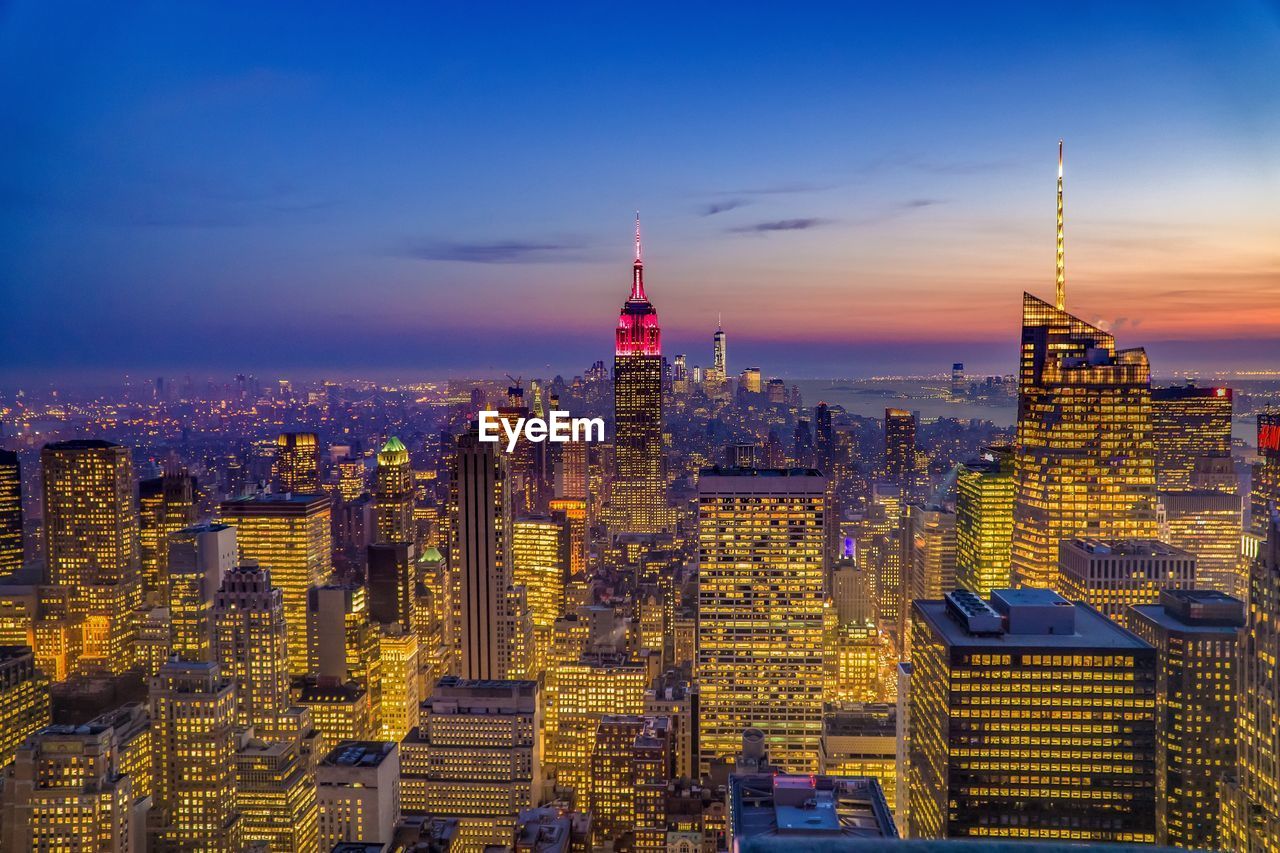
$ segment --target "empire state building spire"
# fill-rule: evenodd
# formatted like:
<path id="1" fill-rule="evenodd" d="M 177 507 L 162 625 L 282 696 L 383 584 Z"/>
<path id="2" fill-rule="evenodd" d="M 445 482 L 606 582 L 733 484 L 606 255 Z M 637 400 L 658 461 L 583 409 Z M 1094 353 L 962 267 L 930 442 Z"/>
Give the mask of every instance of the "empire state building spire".
<path id="1" fill-rule="evenodd" d="M 1060 137 L 1059 146 L 1057 192 L 1056 258 L 1056 281 L 1055 302 L 1057 310 L 1065 310 L 1065 267 L 1064 244 L 1064 207 L 1063 184 L 1063 141 Z"/>
<path id="2" fill-rule="evenodd" d="M 633 266 L 633 285 L 629 301 L 647 301 L 644 289 L 641 234 L 639 213 L 637 210 L 635 222 L 635 258 Z"/>

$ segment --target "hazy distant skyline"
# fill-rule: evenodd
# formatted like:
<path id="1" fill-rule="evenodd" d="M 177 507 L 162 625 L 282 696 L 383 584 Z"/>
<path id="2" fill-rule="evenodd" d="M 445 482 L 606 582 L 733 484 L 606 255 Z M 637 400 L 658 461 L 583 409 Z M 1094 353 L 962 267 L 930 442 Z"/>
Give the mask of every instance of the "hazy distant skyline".
<path id="1" fill-rule="evenodd" d="M 1003 5 L 885 8 L 626 5 L 401 6 L 364 12 L 351 5 L 94 4 L 11 3 L 0 9 L 0 262 L 0 369 L 9 376 L 112 372 L 423 374 L 515 371 L 576 373 L 611 354 L 612 326 L 629 284 L 631 217 L 643 214 L 648 288 L 664 327 L 664 352 L 706 366 L 717 312 L 729 333 L 731 370 L 757 365 L 773 376 L 837 376 L 940 371 L 961 359 L 975 372 L 1013 372 L 1022 289 L 1052 297 L 1056 139 L 1065 136 L 1068 310 L 1115 329 L 1121 346 L 1147 346 L 1158 374 L 1280 363 L 1280 15 L 1276 3 Z"/>

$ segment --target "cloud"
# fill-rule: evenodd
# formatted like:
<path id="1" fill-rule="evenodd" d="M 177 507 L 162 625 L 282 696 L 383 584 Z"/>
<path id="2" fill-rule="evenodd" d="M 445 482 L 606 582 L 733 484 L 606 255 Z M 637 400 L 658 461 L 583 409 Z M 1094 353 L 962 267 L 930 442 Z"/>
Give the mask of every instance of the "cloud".
<path id="1" fill-rule="evenodd" d="M 738 226 L 727 229 L 730 233 L 749 234 L 755 234 L 785 231 L 793 231 L 806 230 L 828 224 L 830 220 L 818 218 L 794 218 L 789 219 L 761 222 L 742 226 Z"/>
<path id="2" fill-rule="evenodd" d="M 749 199 L 733 198 L 720 201 L 716 201 L 706 204 L 700 208 L 700 215 L 706 217 L 733 210 L 742 207 L 751 203 Z"/>
<path id="3" fill-rule="evenodd" d="M 529 263 L 574 260 L 574 253 L 584 247 L 580 243 L 562 242 L 538 242 L 513 240 L 487 242 L 428 241 L 407 245 L 395 254 L 421 260 L 492 264 L 515 263 Z"/>

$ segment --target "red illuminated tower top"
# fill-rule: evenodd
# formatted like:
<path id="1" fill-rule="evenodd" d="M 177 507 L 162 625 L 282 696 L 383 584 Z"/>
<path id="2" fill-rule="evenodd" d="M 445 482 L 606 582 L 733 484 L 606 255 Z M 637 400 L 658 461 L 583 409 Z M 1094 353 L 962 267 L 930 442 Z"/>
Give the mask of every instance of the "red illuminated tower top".
<path id="1" fill-rule="evenodd" d="M 635 259 L 633 265 L 633 279 L 631 293 L 621 310 L 616 332 L 616 355 L 621 356 L 641 355 L 646 356 L 657 356 L 661 355 L 660 342 L 660 328 L 656 311 L 646 295 L 644 287 L 642 252 L 639 215 L 637 211 L 635 239 Z"/>

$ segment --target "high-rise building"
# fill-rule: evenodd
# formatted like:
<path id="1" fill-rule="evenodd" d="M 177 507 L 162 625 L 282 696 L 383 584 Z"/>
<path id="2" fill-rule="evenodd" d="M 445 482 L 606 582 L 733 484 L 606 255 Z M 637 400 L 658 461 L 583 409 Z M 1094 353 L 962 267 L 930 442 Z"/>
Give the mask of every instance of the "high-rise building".
<path id="1" fill-rule="evenodd" d="M 320 494 L 288 493 L 259 495 L 223 502 L 218 510 L 221 521 L 236 526 L 240 561 L 255 561 L 270 571 L 273 583 L 282 590 L 288 637 L 288 648 L 291 673 L 298 676 L 307 672 L 307 594 L 312 586 L 324 583 L 331 570 L 330 499 Z"/>
<path id="2" fill-rule="evenodd" d="M 158 675 L 151 680 L 150 697 L 155 775 L 154 812 L 157 818 L 158 842 L 162 849 L 189 849 L 194 847 L 214 853 L 233 853 L 240 850 L 239 817 L 235 810 L 235 739 L 236 683 L 222 675 L 216 663 L 171 661 L 162 666 Z"/>
<path id="3" fill-rule="evenodd" d="M 739 386 L 742 391 L 748 394 L 760 394 L 763 390 L 763 382 L 761 369 L 757 367 L 748 367 L 741 372 L 739 380 Z"/>
<path id="4" fill-rule="evenodd" d="M 1113 336 L 1029 294 L 1024 294 L 1019 409 L 1015 450 L 1016 493 L 1012 561 L 1016 583 L 1052 589 L 1057 582 L 1058 542 L 1076 536 L 1104 539 L 1156 538 L 1154 454 L 1151 427 L 1150 369 L 1143 349 L 1117 350 Z"/>
<path id="5" fill-rule="evenodd" d="M 236 529 L 228 525 L 217 523 L 208 523 L 179 530 L 167 537 L 168 604 L 170 613 L 171 653 L 186 661 L 213 661 L 213 599 L 225 576 L 236 564 L 238 555 Z"/>
<path id="6" fill-rule="evenodd" d="M 139 483 L 139 537 L 142 584 L 145 590 L 159 590 L 163 600 L 168 581 L 169 536 L 195 523 L 194 480 L 182 467 L 169 465 L 161 477 L 144 480 Z"/>
<path id="7" fill-rule="evenodd" d="M 514 829 L 518 813 L 541 803 L 542 720 L 537 681 L 466 680 L 446 675 L 434 687 L 430 700 L 423 704 L 420 729 L 429 760 L 425 773 L 425 810 L 434 815 L 448 816 L 459 820 L 459 841 L 473 849 L 482 849 L 487 844 L 504 844 Z"/>
<path id="8" fill-rule="evenodd" d="M 408 543 L 416 541 L 413 517 L 414 495 L 409 453 L 403 443 L 393 435 L 383 445 L 377 456 L 376 479 L 374 498 L 377 542 L 398 543 Z"/>
<path id="9" fill-rule="evenodd" d="M 1157 650 L 1156 844 L 1187 849 L 1222 850 L 1218 834 L 1220 783 L 1236 762 L 1235 733 L 1238 683 L 1237 638 L 1246 616 L 1242 601 L 1218 592 L 1194 590 L 1167 590 L 1160 592 L 1159 603 L 1133 606 L 1128 612 L 1128 628 Z"/>
<path id="10" fill-rule="evenodd" d="M 1274 511 L 1280 508 L 1280 408 L 1273 408 L 1257 414 L 1257 448 L 1261 459 L 1252 467 L 1250 506 L 1250 532 L 1261 539 L 1267 537 L 1268 525 Z"/>
<path id="11" fill-rule="evenodd" d="M 1190 553 L 1158 540 L 1102 540 L 1073 538 L 1060 542 L 1059 581 L 1057 587 L 1068 600 L 1086 603 L 1118 622 L 1124 622 L 1129 606 L 1156 603 L 1163 589 L 1194 589 L 1197 579 L 1196 557 Z"/>
<path id="12" fill-rule="evenodd" d="M 34 654 L 30 646 L 0 645 L 0 769 L 13 758 L 16 750 L 26 737 L 50 722 L 50 700 L 47 680 L 36 667 Z"/>
<path id="13" fill-rule="evenodd" d="M 54 851 L 91 850 L 100 853 L 143 853 L 147 848 L 141 832 L 142 823 L 134 811 L 136 781 L 121 769 L 112 727 L 96 722 L 81 726 L 58 725 L 45 728 L 23 742 L 12 762 L 0 772 L 0 849 L 7 851 Z"/>
<path id="14" fill-rule="evenodd" d="M 1246 563 L 1242 551 L 1243 519 L 1241 498 L 1238 493 L 1211 489 L 1159 492 L 1160 539 L 1196 556 L 1196 587 L 1239 597 L 1246 595 L 1247 583 Z"/>
<path id="15" fill-rule="evenodd" d="M 958 472 L 956 484 L 956 585 L 970 590 L 985 598 L 994 589 L 1012 586 L 1011 555 L 1015 485 L 1012 454 L 1006 448 L 992 448 L 980 459 L 964 463 Z"/>
<path id="16" fill-rule="evenodd" d="M 824 712 L 823 729 L 820 744 L 818 773 L 829 776 L 874 778 L 879 782 L 890 810 L 896 810 L 896 796 L 898 783 L 897 750 L 897 711 L 895 705 L 874 703 L 828 706 Z"/>
<path id="17" fill-rule="evenodd" d="M 737 753 L 744 729 L 752 726 L 764 732 L 773 762 L 790 771 L 816 770 L 822 711 L 824 614 L 826 595 L 827 478 L 815 470 L 736 469 L 702 470 L 698 488 L 699 511 L 698 630 L 696 674 L 700 687 L 700 732 L 701 765 L 705 771 L 712 759 Z"/>
<path id="18" fill-rule="evenodd" d="M 916 439 L 917 423 L 916 416 L 910 411 L 894 408 L 886 408 L 884 422 L 885 431 L 883 480 L 900 488 L 907 494 L 914 494 L 917 487 L 917 454 Z"/>
<path id="19" fill-rule="evenodd" d="M 0 576 L 21 569 L 24 561 L 24 538 L 21 471 L 19 458 L 16 452 L 0 449 Z"/>
<path id="20" fill-rule="evenodd" d="M 316 494 L 322 492 L 319 477 L 318 441 L 315 433 L 287 432 L 279 435 L 276 442 L 276 453 L 273 465 L 273 473 L 277 491 L 281 493 Z"/>
<path id="21" fill-rule="evenodd" d="M 460 676 L 471 679 L 492 679 L 508 676 L 512 658 L 508 595 L 510 562 L 510 498 L 507 487 L 505 459 L 493 443 L 480 441 L 474 429 L 459 437 L 455 460 L 456 470 L 457 510 L 456 561 L 452 560 L 454 609 L 458 623 L 456 634 Z"/>
<path id="22" fill-rule="evenodd" d="M 675 520 L 667 502 L 667 480 L 663 433 L 663 362 L 657 313 L 645 292 L 638 216 L 631 292 L 622 309 L 616 329 L 614 376 L 615 475 L 612 482 L 609 523 L 611 529 L 621 532 L 654 533 L 670 528 Z"/>
<path id="23" fill-rule="evenodd" d="M 712 369 L 715 373 L 716 381 L 722 381 L 727 378 L 727 336 L 718 317 L 716 332 L 713 336 L 713 364 Z M 637 260 L 639 260 L 639 254 L 637 249 Z"/>
<path id="24" fill-rule="evenodd" d="M 905 602 L 915 599 L 937 599 L 956 588 L 957 547 L 956 514 L 936 505 L 911 505 L 908 512 L 908 536 L 905 544 L 904 571 L 907 577 Z"/>
<path id="25" fill-rule="evenodd" d="M 553 624 L 566 611 L 566 587 L 569 576 L 570 550 L 570 532 L 566 517 L 535 516 L 515 519 L 512 525 L 512 585 L 524 588 L 525 598 L 532 620 L 535 637 L 541 646 L 548 642 Z"/>
<path id="26" fill-rule="evenodd" d="M 235 755 L 235 803 L 239 818 L 240 839 L 245 846 L 260 845 L 270 850 L 319 853 L 319 818 L 317 804 L 317 792 L 311 758 L 301 739 L 296 737 L 269 741 L 253 738 L 242 744 Z"/>
<path id="27" fill-rule="evenodd" d="M 942 601 L 915 600 L 912 607 L 912 671 L 907 705 L 910 837 L 915 838 L 993 838 L 1090 842 L 1153 842 L 1155 834 L 1155 778 L 1156 652 L 1151 646 L 1085 604 L 1071 604 L 1050 589 L 1024 588 L 994 591 L 989 604 L 966 590 L 951 593 Z"/>
<path id="28" fill-rule="evenodd" d="M 401 809 L 399 775 L 399 748 L 395 742 L 367 741 L 346 741 L 336 745 L 318 765 L 316 773 L 320 850 L 331 850 L 342 842 L 359 842 L 389 847 Z"/>
<path id="29" fill-rule="evenodd" d="M 1219 844 L 1220 849 L 1253 853 L 1277 853 L 1280 849 L 1280 678 L 1277 673 L 1277 663 L 1280 659 L 1280 552 L 1280 519 L 1272 515 L 1266 542 L 1250 571 L 1247 622 L 1239 637 L 1239 703 L 1236 716 L 1236 758 L 1233 776 L 1223 786 Z"/>
<path id="30" fill-rule="evenodd" d="M 666 850 L 665 794 L 672 776 L 671 733 L 670 722 L 667 718 L 636 715 L 606 715 L 598 724 L 590 760 L 591 782 L 589 801 L 595 847 L 602 848 L 618 845 L 629 836 L 636 850 Z"/>
<path id="31" fill-rule="evenodd" d="M 648 676 L 645 666 L 621 654 L 584 655 L 580 660 L 552 661 L 547 670 L 545 681 L 545 763 L 554 776 L 556 788 L 572 792 L 578 803 L 586 803 L 589 797 L 591 776 L 590 761 L 597 725 L 608 714 L 642 714 Z"/>
<path id="32" fill-rule="evenodd" d="M 1191 489 L 1191 476 L 1200 457 L 1230 458 L 1233 389 L 1222 387 L 1199 387 L 1189 383 L 1179 386 L 1152 388 L 1152 429 L 1155 453 L 1157 487 L 1162 491 Z"/>
<path id="33" fill-rule="evenodd" d="M 956 362 L 952 365 L 950 384 L 950 394 L 952 400 L 962 400 L 966 395 L 968 389 L 964 369 L 964 364 L 961 362 Z"/>
<path id="34" fill-rule="evenodd" d="M 417 634 L 397 623 L 383 624 L 379 633 L 378 685 L 378 705 L 379 739 L 398 743 L 417 725 L 420 701 L 419 680 L 419 642 Z"/>
<path id="35" fill-rule="evenodd" d="M 236 725 L 243 728 L 252 727 L 259 737 L 276 738 L 283 736 L 284 712 L 290 706 L 286 624 L 282 592 L 271 585 L 270 571 L 253 563 L 246 563 L 226 573 L 213 600 L 214 656 L 222 673 L 235 680 L 237 687 Z"/>
<path id="36" fill-rule="evenodd" d="M 882 623 L 897 628 L 902 612 L 903 589 L 902 540 L 903 493 L 901 487 L 886 483 L 873 483 L 871 500 L 859 539 L 858 562 L 865 570 L 872 573 L 879 617 Z"/>
<path id="37" fill-rule="evenodd" d="M 393 623 L 401 625 L 405 630 L 413 629 L 417 596 L 417 556 L 415 547 L 412 543 L 404 541 L 386 541 L 376 544 L 369 545 L 367 551 L 367 579 L 370 618 L 375 622 L 384 624 Z"/>
<path id="38" fill-rule="evenodd" d="M 75 588 L 83 585 L 126 583 L 137 579 L 139 566 L 137 516 L 134 505 L 132 464 L 128 448 L 102 440 L 74 440 L 45 445 L 41 452 L 44 524 L 43 529 L 48 578 L 51 583 Z"/>

